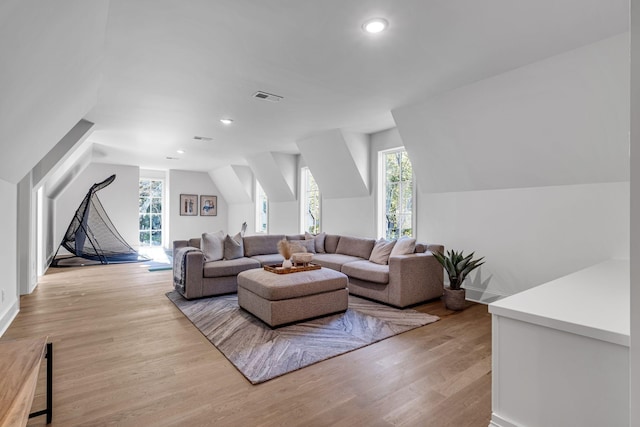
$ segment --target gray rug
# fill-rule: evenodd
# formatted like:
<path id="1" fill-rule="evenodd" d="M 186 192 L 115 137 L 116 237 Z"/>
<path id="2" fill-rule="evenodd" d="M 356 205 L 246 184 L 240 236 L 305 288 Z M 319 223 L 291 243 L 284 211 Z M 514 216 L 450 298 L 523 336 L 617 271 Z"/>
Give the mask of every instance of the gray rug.
<path id="1" fill-rule="evenodd" d="M 439 317 L 407 309 L 401 310 L 349 295 L 349 309 L 345 312 L 275 329 L 271 328 L 238 306 L 236 294 L 188 301 L 174 290 L 166 295 L 203 334 L 252 384 L 257 384 L 324 360 L 371 344 L 418 327 L 437 321 Z"/>

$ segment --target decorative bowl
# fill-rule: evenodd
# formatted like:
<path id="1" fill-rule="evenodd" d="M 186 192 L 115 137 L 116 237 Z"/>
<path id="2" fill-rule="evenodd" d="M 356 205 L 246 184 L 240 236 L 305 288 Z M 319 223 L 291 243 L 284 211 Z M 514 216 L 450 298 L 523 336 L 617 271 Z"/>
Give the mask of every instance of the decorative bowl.
<path id="1" fill-rule="evenodd" d="M 313 257 L 313 253 L 302 252 L 300 253 L 296 253 L 292 254 L 292 261 L 296 264 L 306 264 L 312 261 Z"/>

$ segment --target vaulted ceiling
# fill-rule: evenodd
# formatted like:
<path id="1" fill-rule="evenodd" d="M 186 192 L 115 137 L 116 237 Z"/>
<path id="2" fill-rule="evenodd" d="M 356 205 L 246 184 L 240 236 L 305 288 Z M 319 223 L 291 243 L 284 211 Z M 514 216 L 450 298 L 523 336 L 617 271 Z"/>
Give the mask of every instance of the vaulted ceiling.
<path id="1" fill-rule="evenodd" d="M 169 168 L 207 171 L 231 164 L 247 164 L 246 159 L 257 152 L 299 153 L 296 142 L 335 128 L 349 132 L 370 133 L 395 126 L 391 110 L 426 99 L 437 94 L 628 30 L 628 0 L 491 0 L 487 1 L 465 0 L 320 0 L 115 0 L 94 2 L 63 0 L 45 6 L 34 0 L 7 0 L 0 5 L 0 51 L 4 60 L 0 73 L 0 142 L 9 152 L 0 162 L 5 171 L 0 178 L 13 181 L 22 176 L 82 117 L 96 124 L 89 140 L 94 143 L 94 155 L 99 161 L 138 165 L 144 168 Z M 390 21 L 388 31 L 377 35 L 366 34 L 360 27 L 367 18 L 380 16 Z M 251 97 L 259 90 L 283 96 L 277 104 Z M 9 158 L 38 157 L 17 167 Z M 218 119 L 232 117 L 233 125 L 225 126 Z M 211 141 L 194 141 L 193 136 L 209 137 Z"/>

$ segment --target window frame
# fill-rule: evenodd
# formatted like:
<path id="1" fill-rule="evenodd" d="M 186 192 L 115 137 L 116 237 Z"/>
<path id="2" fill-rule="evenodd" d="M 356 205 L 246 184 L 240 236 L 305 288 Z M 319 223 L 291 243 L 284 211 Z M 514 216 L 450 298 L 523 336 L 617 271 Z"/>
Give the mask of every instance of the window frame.
<path id="1" fill-rule="evenodd" d="M 257 179 L 255 181 L 255 232 L 258 234 L 269 234 L 269 200 L 267 195 Z M 265 228 L 266 229 L 262 230 L 262 223 L 260 220 L 262 212 L 260 208 L 261 202 L 261 194 L 264 194 L 265 206 L 266 209 L 265 214 Z"/>
<path id="2" fill-rule="evenodd" d="M 149 230 L 142 230 L 140 227 L 140 217 L 143 213 L 140 212 L 140 205 L 138 211 L 138 243 L 140 247 L 147 247 L 151 248 L 156 247 L 165 247 L 167 239 L 167 229 L 166 225 L 167 218 L 165 214 L 167 208 L 165 199 L 166 191 L 166 180 L 162 178 L 148 177 L 141 176 L 139 179 L 139 188 L 142 181 L 157 182 L 161 182 L 161 195 L 158 197 L 149 196 L 148 199 L 152 200 L 157 198 L 160 202 L 161 211 L 157 213 L 152 212 L 151 205 L 148 213 L 150 215 L 149 220 Z M 148 245 L 143 243 L 140 239 L 140 232 L 150 232 L 149 238 L 150 237 Z M 160 241 L 158 245 L 153 245 L 153 231 L 159 231 L 161 236 Z M 152 225 L 153 223 L 153 215 L 160 216 L 160 229 L 154 229 Z M 141 196 L 139 192 L 138 197 L 140 201 Z"/>
<path id="3" fill-rule="evenodd" d="M 412 162 L 408 155 L 404 146 L 401 146 L 378 151 L 378 168 L 377 172 L 378 176 L 377 183 L 377 230 L 378 238 L 383 238 L 388 239 L 386 232 L 386 190 L 387 186 L 386 177 L 386 155 L 399 152 L 405 152 L 410 162 Z M 415 174 L 413 170 L 413 164 L 411 163 L 412 170 L 411 179 L 412 190 L 411 195 L 411 228 L 412 232 L 410 237 L 417 237 L 417 194 Z M 403 237 L 399 232 L 398 237 Z"/>
<path id="4" fill-rule="evenodd" d="M 305 166 L 300 168 L 300 208 L 299 212 L 300 216 L 300 229 L 301 233 L 310 232 L 306 225 L 306 215 L 307 213 L 305 209 L 308 204 L 307 201 L 307 196 L 311 192 L 307 191 L 308 185 L 308 179 L 309 175 L 314 181 L 317 188 L 317 183 L 311 172 L 309 167 Z M 320 233 L 322 230 L 322 194 L 318 187 L 317 192 L 318 215 L 317 224 L 317 229 L 314 233 Z"/>

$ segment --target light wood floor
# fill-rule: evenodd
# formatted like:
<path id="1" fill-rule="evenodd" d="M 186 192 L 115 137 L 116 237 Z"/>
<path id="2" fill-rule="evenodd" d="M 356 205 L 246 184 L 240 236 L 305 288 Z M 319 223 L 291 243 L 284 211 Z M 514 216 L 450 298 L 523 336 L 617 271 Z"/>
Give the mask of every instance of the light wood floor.
<path id="1" fill-rule="evenodd" d="M 486 306 L 474 304 L 461 313 L 448 312 L 439 300 L 420 306 L 418 310 L 438 315 L 440 321 L 258 385 L 253 386 L 204 338 L 164 295 L 171 289 L 171 271 L 149 272 L 139 264 L 49 269 L 34 293 L 21 298 L 19 315 L 1 339 L 48 335 L 54 344 L 54 426 L 396 426 L 488 426 L 491 410 L 491 321 Z M 44 408 L 44 367 L 32 411 Z M 44 426 L 44 416 L 30 420 L 29 426 Z"/>

